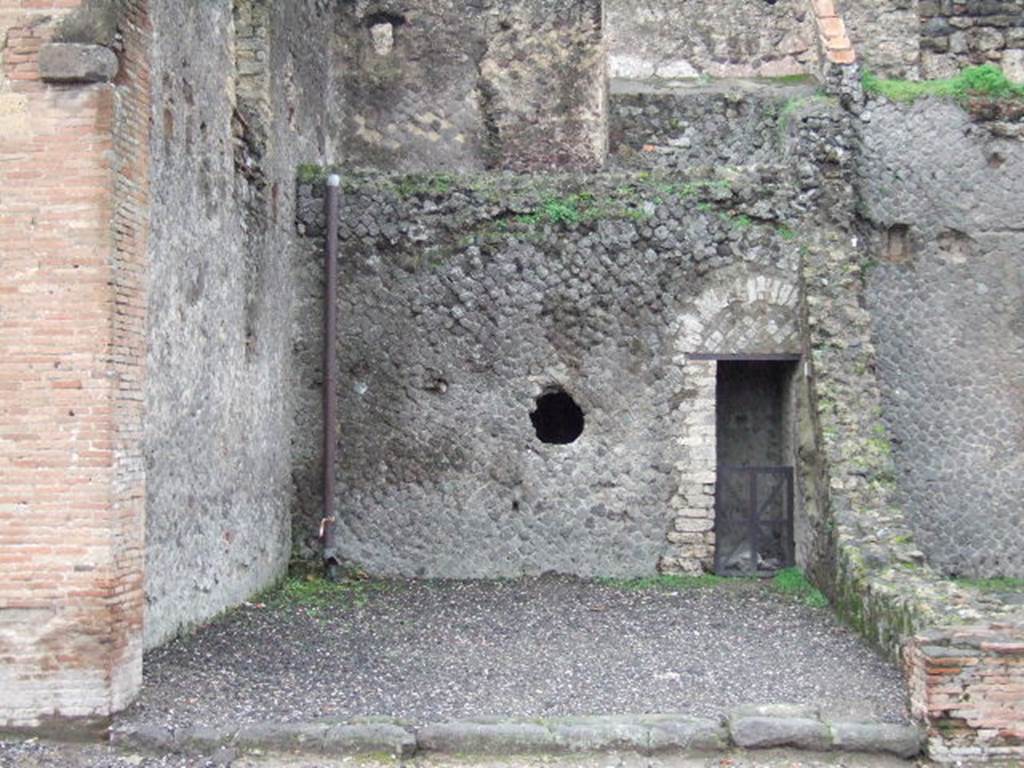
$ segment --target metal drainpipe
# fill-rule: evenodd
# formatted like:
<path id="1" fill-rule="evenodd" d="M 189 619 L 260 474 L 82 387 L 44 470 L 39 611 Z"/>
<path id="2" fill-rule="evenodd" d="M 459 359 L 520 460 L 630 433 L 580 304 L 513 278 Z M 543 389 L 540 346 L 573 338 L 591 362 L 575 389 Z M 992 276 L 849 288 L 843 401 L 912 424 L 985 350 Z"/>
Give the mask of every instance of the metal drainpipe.
<path id="1" fill-rule="evenodd" d="M 326 579 L 333 580 L 337 578 L 339 562 L 336 549 L 335 485 L 337 444 L 337 362 L 336 358 L 337 310 L 338 219 L 340 175 L 331 174 L 327 180 L 326 197 L 327 240 L 325 262 L 325 337 L 323 355 L 324 380 L 323 395 L 324 444 L 323 449 L 323 519 L 322 523 L 323 555 Z"/>

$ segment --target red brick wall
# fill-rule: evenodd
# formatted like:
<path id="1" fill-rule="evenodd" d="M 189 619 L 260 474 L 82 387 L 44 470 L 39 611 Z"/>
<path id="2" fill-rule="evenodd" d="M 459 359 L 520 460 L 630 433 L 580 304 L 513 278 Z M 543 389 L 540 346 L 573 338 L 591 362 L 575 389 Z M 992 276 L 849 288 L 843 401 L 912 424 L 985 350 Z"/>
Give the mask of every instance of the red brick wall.
<path id="1" fill-rule="evenodd" d="M 101 717 L 125 705 L 141 680 L 143 470 L 140 448 L 145 315 L 144 272 L 147 210 L 148 100 L 145 12 L 138 2 L 131 4 L 123 28 L 122 70 L 116 84 L 53 86 L 40 82 L 35 61 L 40 47 L 52 35 L 55 19 L 80 3 L 74 0 L 0 0 L 0 431 L 0 728 L 32 727 L 55 717 Z"/>
<path id="2" fill-rule="evenodd" d="M 968 760 L 1024 760 L 1024 626 L 992 625 L 991 626 L 947 628 L 925 632 L 908 643 L 904 653 L 907 677 L 910 682 L 912 713 L 927 724 L 930 756 L 943 761 Z"/>

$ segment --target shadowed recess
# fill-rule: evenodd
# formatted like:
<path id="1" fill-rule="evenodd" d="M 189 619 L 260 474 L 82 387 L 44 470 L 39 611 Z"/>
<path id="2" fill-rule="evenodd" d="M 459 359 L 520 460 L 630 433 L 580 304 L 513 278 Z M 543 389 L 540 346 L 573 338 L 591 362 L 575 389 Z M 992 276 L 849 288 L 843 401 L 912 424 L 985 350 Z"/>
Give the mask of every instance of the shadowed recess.
<path id="1" fill-rule="evenodd" d="M 560 389 L 544 394 L 537 399 L 537 409 L 530 414 L 531 421 L 541 442 L 552 444 L 571 444 L 582 434 L 584 427 L 584 413 L 570 395 Z"/>

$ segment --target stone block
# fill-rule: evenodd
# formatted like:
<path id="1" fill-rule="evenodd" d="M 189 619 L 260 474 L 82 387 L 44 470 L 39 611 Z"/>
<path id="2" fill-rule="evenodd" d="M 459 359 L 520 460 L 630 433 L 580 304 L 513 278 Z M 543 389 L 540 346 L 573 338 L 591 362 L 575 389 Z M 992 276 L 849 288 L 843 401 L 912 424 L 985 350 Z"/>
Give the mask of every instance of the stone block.
<path id="1" fill-rule="evenodd" d="M 366 722 L 334 726 L 325 734 L 323 741 L 326 751 L 335 754 L 355 754 L 384 753 L 401 757 L 411 756 L 417 750 L 417 739 L 412 732 L 394 723 L 380 722 Z"/>
<path id="2" fill-rule="evenodd" d="M 792 717 L 767 717 L 754 716 L 729 719 L 730 735 L 737 746 L 750 749 L 763 749 L 781 747 L 790 747 L 822 751 L 829 749 L 831 745 L 831 735 L 827 726 L 815 719 Z"/>
<path id="3" fill-rule="evenodd" d="M 119 66 L 117 56 L 108 48 L 96 45 L 72 43 L 50 43 L 42 46 L 39 52 L 38 63 L 41 79 L 47 82 L 58 83 L 86 83 L 109 82 L 116 76 Z"/>
<path id="4" fill-rule="evenodd" d="M 922 731 L 916 726 L 905 726 L 882 723 L 837 722 L 831 724 L 833 743 L 833 748 L 842 751 L 892 754 L 905 759 L 914 757 L 921 753 L 923 741 Z"/>
<path id="5" fill-rule="evenodd" d="M 557 737 L 551 730 L 540 724 L 525 722 L 452 722 L 425 726 L 418 731 L 417 740 L 420 750 L 448 754 L 488 754 L 499 755 L 532 753 L 553 751 L 559 746 Z"/>

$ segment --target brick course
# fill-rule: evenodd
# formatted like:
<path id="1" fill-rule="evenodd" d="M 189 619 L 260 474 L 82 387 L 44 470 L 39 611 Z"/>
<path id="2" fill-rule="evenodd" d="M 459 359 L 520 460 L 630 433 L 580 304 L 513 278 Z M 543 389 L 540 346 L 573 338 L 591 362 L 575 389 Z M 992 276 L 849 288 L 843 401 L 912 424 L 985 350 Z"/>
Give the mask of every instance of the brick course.
<path id="1" fill-rule="evenodd" d="M 141 682 L 142 468 L 139 446 L 145 306 L 143 282 L 147 210 L 148 100 L 145 9 L 140 2 L 127 3 L 123 30 L 122 71 L 117 82 L 80 86 L 50 86 L 40 81 L 36 58 L 62 16 L 80 2 L 7 0 L 0 4 L 0 243 L 4 266 L 0 279 L 0 350 L 0 603 L 0 728 L 34 727 L 54 718 L 101 718 L 124 706 Z"/>
<path id="2" fill-rule="evenodd" d="M 993 624 L 984 626 L 943 628 L 922 633 L 909 642 L 904 652 L 905 672 L 910 685 L 912 713 L 927 724 L 930 756 L 943 761 L 1024 758 L 1024 626 L 1009 624 Z"/>

